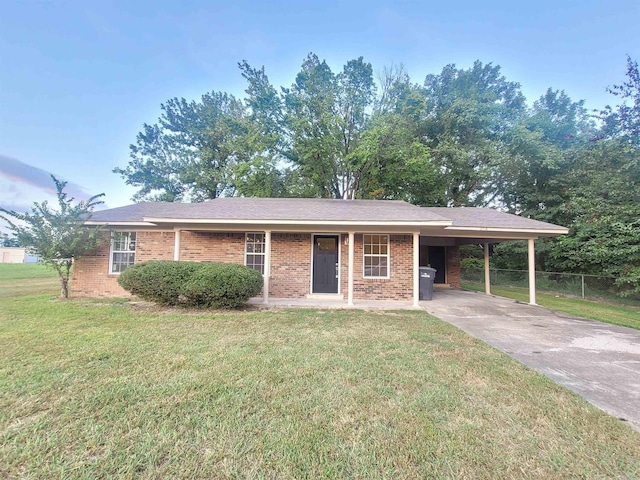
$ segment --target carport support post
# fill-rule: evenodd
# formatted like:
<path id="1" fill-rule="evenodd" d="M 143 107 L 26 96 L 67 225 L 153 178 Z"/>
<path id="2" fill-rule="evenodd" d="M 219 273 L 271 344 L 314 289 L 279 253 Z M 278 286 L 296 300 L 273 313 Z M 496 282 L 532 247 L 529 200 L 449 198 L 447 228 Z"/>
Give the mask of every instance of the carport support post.
<path id="1" fill-rule="evenodd" d="M 354 274 L 354 240 L 355 236 L 354 232 L 348 232 L 348 305 L 353 307 L 353 296 Z"/>
<path id="2" fill-rule="evenodd" d="M 491 295 L 490 276 L 489 252 L 489 244 L 484 242 L 484 272 L 485 292 L 487 295 Z"/>
<path id="3" fill-rule="evenodd" d="M 417 307 L 419 306 L 419 259 L 420 237 L 420 233 L 414 233 L 413 236 L 413 298 L 413 305 Z"/>
<path id="4" fill-rule="evenodd" d="M 181 234 L 181 230 L 177 228 L 174 232 L 174 261 L 179 261 L 180 259 L 180 248 Z"/>
<path id="5" fill-rule="evenodd" d="M 263 293 L 264 296 L 263 303 L 268 305 L 269 293 L 270 266 L 271 248 L 271 231 L 265 231 L 265 254 L 264 258 Z"/>
<path id="6" fill-rule="evenodd" d="M 536 305 L 536 296 L 535 273 L 535 260 L 534 239 L 528 239 L 528 267 L 529 287 L 529 291 L 530 299 L 529 304 Z"/>

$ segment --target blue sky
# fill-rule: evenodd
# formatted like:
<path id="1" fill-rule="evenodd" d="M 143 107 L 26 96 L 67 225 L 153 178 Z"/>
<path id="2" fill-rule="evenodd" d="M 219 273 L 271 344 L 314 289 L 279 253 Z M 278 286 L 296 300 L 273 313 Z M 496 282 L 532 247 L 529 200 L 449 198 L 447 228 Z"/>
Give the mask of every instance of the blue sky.
<path id="1" fill-rule="evenodd" d="M 264 66 L 274 85 L 289 86 L 308 52 L 314 52 L 338 72 L 347 60 L 362 56 L 378 71 L 388 65 L 403 63 L 414 81 L 422 83 L 427 73 L 438 73 L 448 63 L 467 68 L 475 59 L 500 65 L 507 79 L 519 82 L 530 103 L 551 87 L 565 90 L 574 100 L 585 99 L 588 108 L 600 108 L 617 100 L 605 91 L 607 87 L 624 80 L 626 54 L 640 61 L 640 2 L 636 0 L 541 0 L 534 2 L 496 1 L 421 2 L 343 1 L 319 2 L 273 1 L 254 2 L 180 1 L 27 1 L 5 0 L 0 4 L 0 206 L 21 208 L 50 197 L 47 171 L 70 182 L 77 196 L 105 193 L 108 206 L 126 205 L 133 192 L 112 169 L 127 166 L 128 148 L 144 123 L 155 123 L 160 113 L 160 104 L 173 97 L 197 98 L 212 89 L 242 95 L 245 86 L 236 64 L 245 58 L 254 67 Z"/>

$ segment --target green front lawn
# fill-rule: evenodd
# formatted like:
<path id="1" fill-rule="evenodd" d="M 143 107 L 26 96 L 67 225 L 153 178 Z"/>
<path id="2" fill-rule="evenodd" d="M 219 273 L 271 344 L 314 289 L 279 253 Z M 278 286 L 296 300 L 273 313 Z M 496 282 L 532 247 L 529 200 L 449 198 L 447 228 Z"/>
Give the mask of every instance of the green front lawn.
<path id="1" fill-rule="evenodd" d="M 60 283 L 56 271 L 41 264 L 35 263 L 7 264 L 3 263 L 0 266 L 0 299 L 19 295 L 55 292 L 59 287 Z"/>
<path id="2" fill-rule="evenodd" d="M 246 311 L 225 313 L 166 310 L 132 302 L 68 301 L 54 300 L 55 288 L 48 294 L 7 297 L 0 300 L 0 478 L 597 478 L 640 478 L 640 435 L 563 388 L 455 328 L 418 311 L 388 312 L 301 310 Z"/>
<path id="3" fill-rule="evenodd" d="M 612 324 L 624 326 L 640 330 L 640 307 L 615 305 L 569 297 L 563 297 L 537 291 L 536 296 L 537 304 L 553 310 L 584 318 L 592 319 Z M 527 303 L 529 302 L 529 289 L 495 286 L 491 285 L 491 293 L 495 295 L 510 298 Z M 462 288 L 477 291 L 484 292 L 484 284 L 468 282 L 462 282 Z"/>

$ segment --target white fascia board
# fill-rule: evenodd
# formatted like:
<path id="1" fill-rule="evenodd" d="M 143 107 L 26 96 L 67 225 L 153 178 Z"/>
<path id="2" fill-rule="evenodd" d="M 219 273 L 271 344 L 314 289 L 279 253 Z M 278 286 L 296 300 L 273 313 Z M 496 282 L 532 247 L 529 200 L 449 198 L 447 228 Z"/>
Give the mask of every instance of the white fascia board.
<path id="1" fill-rule="evenodd" d="M 136 221 L 138 222 L 125 222 L 121 221 L 109 222 L 86 221 L 83 225 L 94 226 L 110 226 L 117 227 L 124 226 L 122 227 L 134 226 L 149 227 L 153 227 L 157 226 L 156 224 L 144 221 L 142 222 Z"/>
<path id="2" fill-rule="evenodd" d="M 547 235 L 556 235 L 567 234 L 570 230 L 563 227 L 555 229 L 518 228 L 498 227 L 461 227 L 449 226 L 444 229 L 448 231 L 475 232 L 486 232 L 526 234 Z"/>
<path id="3" fill-rule="evenodd" d="M 317 226 L 321 225 L 328 226 L 386 226 L 419 227 L 441 226 L 447 227 L 452 225 L 452 221 L 425 221 L 421 222 L 407 221 L 341 221 L 319 220 L 275 220 L 263 219 L 257 220 L 235 219 L 192 219 L 182 218 L 178 219 L 164 218 L 151 218 L 145 217 L 144 221 L 156 224 L 207 224 L 211 225 L 222 224 L 229 225 L 233 224 L 238 225 L 304 225 Z"/>

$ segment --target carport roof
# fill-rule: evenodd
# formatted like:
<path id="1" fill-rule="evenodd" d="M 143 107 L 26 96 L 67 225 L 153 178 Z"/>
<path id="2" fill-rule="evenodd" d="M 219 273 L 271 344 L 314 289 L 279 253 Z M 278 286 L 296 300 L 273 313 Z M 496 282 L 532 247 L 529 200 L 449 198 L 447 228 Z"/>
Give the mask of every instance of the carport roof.
<path id="1" fill-rule="evenodd" d="M 560 233 L 566 233 L 567 229 L 557 225 L 545 222 L 539 221 L 489 208 L 467 207 L 425 207 L 422 209 L 442 216 L 452 221 L 451 227 L 456 228 L 494 228 L 517 229 L 530 229 L 535 228 L 547 230 L 556 230 Z"/>

